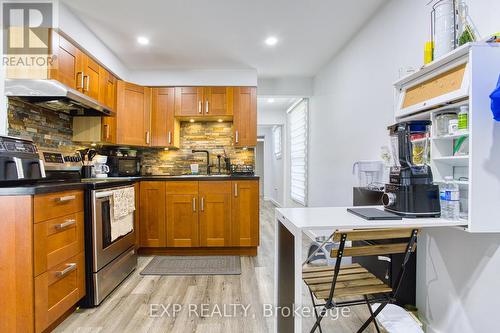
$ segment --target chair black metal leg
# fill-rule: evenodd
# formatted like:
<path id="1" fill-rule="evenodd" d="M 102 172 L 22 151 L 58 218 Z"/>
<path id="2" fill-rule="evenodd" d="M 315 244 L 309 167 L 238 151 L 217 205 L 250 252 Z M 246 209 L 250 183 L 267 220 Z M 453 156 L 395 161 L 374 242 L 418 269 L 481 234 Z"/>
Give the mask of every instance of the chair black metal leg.
<path id="1" fill-rule="evenodd" d="M 316 306 L 316 302 L 315 302 L 313 294 L 310 288 L 309 290 L 310 294 L 312 303 L 313 304 L 314 312 L 316 319 L 317 321 L 318 319 L 318 314 Z M 322 331 L 322 328 L 320 324 L 318 326 L 320 333 L 324 333 Z"/>
<path id="2" fill-rule="evenodd" d="M 326 313 L 327 310 L 326 305 L 322 310 L 314 325 L 310 331 L 310 333 L 314 333 L 317 328 L 320 327 L 320 323 Z"/>
<path id="3" fill-rule="evenodd" d="M 369 310 L 371 316 L 373 316 L 373 312 L 368 299 L 367 295 L 364 295 L 364 298 Z M 373 322 L 376 328 L 377 332 L 378 333 L 380 333 L 380 330 L 376 320 L 373 320 Z"/>
<path id="4" fill-rule="evenodd" d="M 358 333 L 359 333 L 363 332 L 376 317 L 383 309 L 388 303 L 388 302 L 386 303 L 381 303 L 381 304 L 377 309 L 370 317 L 361 327 L 357 332 Z"/>

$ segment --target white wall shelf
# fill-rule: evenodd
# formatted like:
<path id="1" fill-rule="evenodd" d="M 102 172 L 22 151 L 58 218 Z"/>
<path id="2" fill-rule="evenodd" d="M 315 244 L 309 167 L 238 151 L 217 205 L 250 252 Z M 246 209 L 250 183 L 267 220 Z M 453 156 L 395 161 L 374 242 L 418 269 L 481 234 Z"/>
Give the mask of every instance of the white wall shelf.
<path id="1" fill-rule="evenodd" d="M 436 184 L 442 184 L 446 177 L 452 176 L 460 188 L 461 214 L 468 213 L 467 227 L 460 230 L 472 233 L 500 233 L 500 210 L 496 209 L 500 200 L 500 123 L 495 122 L 490 111 L 490 100 L 489 96 L 496 86 L 500 73 L 500 46 L 483 43 L 472 43 L 461 47 L 448 55 L 439 59 L 395 83 L 396 98 L 395 102 L 396 106 L 395 115 L 396 121 L 404 121 L 418 119 L 428 119 L 434 123 L 436 116 L 444 112 L 458 112 L 461 106 L 469 106 L 468 131 L 451 135 L 437 136 L 431 127 L 430 146 L 430 158 L 433 175 Z M 439 89 L 443 82 L 439 80 L 440 76 L 464 65 L 463 81 L 456 91 L 446 91 L 441 96 L 432 95 L 431 99 L 422 101 L 410 107 L 403 107 L 407 92 L 428 84 Z M 464 135 L 468 137 L 468 156 L 454 156 L 453 146 L 456 140 Z"/>

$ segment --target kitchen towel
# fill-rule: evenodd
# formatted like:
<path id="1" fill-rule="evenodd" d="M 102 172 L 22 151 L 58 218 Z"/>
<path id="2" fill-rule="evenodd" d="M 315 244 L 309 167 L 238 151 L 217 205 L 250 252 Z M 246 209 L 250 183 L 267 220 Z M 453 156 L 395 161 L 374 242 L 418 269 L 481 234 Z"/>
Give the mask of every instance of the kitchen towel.
<path id="1" fill-rule="evenodd" d="M 113 191 L 113 214 L 114 218 L 118 220 L 126 216 L 135 211 L 135 193 L 134 187 L 129 187 L 125 188 L 118 189 Z"/>
<path id="2" fill-rule="evenodd" d="M 111 243 L 118 238 L 127 234 L 133 230 L 134 226 L 135 197 L 134 187 L 130 187 L 119 189 L 113 191 L 112 202 L 113 211 L 111 215 Z"/>

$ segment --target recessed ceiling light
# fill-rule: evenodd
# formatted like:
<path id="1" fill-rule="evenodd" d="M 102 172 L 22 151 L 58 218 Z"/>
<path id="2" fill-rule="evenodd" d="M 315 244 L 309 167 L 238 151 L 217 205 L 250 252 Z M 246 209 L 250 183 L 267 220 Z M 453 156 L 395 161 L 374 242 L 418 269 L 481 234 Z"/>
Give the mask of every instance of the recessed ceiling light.
<path id="1" fill-rule="evenodd" d="M 275 99 L 273 98 L 268 98 L 267 102 L 268 100 L 268 103 L 274 103 L 275 101 Z"/>
<path id="2" fill-rule="evenodd" d="M 277 38 L 273 36 L 270 36 L 265 39 L 265 41 L 266 45 L 271 46 L 273 46 L 277 44 L 278 40 Z"/>
<path id="3" fill-rule="evenodd" d="M 137 42 L 142 45 L 148 45 L 149 43 L 149 39 L 143 36 L 139 36 L 137 39 Z"/>

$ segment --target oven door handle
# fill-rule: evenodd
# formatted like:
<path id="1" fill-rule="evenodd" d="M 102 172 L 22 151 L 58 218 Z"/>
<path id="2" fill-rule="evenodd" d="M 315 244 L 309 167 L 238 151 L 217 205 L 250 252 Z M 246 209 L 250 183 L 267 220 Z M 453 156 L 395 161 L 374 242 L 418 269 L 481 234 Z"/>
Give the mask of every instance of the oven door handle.
<path id="1" fill-rule="evenodd" d="M 113 191 L 105 191 L 101 192 L 97 192 L 95 195 L 96 198 L 100 198 L 109 197 L 113 195 Z"/>

